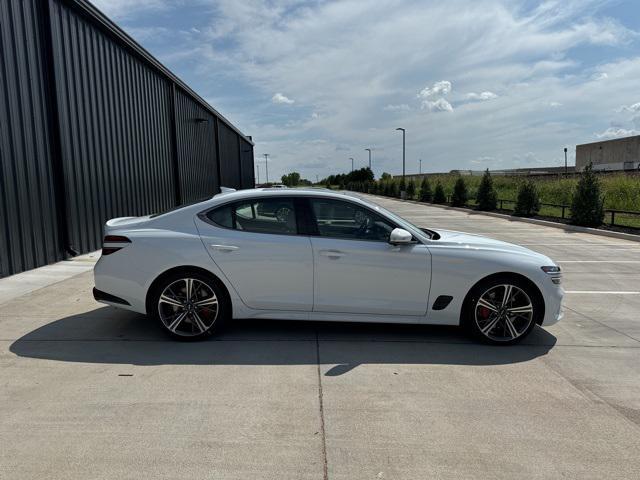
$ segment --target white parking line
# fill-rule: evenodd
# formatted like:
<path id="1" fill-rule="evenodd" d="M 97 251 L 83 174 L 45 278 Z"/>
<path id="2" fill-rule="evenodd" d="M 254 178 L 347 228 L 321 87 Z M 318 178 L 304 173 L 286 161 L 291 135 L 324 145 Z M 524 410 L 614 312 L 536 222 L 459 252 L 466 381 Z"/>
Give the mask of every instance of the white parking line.
<path id="1" fill-rule="evenodd" d="M 640 295 L 640 291 L 595 291 L 591 290 L 589 291 L 569 290 L 565 290 L 564 294 L 601 294 L 624 295 Z"/>
<path id="2" fill-rule="evenodd" d="M 606 244 L 600 243 L 592 243 L 585 242 L 581 243 L 524 243 L 518 244 L 524 246 L 570 246 L 593 247 L 612 247 L 635 248 L 640 247 L 640 244 L 636 245 L 629 244 L 613 243 Z"/>
<path id="3" fill-rule="evenodd" d="M 558 263 L 629 263 L 633 264 L 640 263 L 640 260 L 557 260 Z"/>

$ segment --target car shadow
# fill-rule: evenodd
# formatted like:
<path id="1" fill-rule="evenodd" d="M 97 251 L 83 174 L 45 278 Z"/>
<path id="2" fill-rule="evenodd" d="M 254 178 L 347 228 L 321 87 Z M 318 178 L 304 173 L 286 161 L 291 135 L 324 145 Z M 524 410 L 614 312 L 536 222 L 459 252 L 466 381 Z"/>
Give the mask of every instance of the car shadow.
<path id="1" fill-rule="evenodd" d="M 476 343 L 455 327 L 411 325 L 257 320 L 234 320 L 220 333 L 207 340 L 198 342 L 181 342 L 172 340 L 152 321 L 145 316 L 109 307 L 102 307 L 98 309 L 56 320 L 30 332 L 11 344 L 10 351 L 19 356 L 24 357 L 69 362 L 139 365 L 316 365 L 334 365 L 324 374 L 328 376 L 341 375 L 362 364 L 397 364 L 502 365 L 528 361 L 544 355 L 554 346 L 557 338 L 538 326 L 521 345 L 507 347 L 488 346 Z"/>

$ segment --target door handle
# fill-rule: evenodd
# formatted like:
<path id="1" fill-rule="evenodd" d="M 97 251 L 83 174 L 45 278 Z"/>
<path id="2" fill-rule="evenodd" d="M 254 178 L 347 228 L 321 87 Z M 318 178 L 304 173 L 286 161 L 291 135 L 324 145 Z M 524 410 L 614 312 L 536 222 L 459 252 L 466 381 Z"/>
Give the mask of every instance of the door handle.
<path id="1" fill-rule="evenodd" d="M 337 250 L 321 250 L 319 253 L 320 255 L 325 256 L 331 258 L 338 258 L 342 257 L 346 254 L 342 252 Z"/>
<path id="2" fill-rule="evenodd" d="M 239 247 L 238 246 L 230 245 L 219 245 L 213 244 L 209 246 L 211 247 L 211 248 L 219 251 L 228 252 L 235 251 L 239 249 Z"/>

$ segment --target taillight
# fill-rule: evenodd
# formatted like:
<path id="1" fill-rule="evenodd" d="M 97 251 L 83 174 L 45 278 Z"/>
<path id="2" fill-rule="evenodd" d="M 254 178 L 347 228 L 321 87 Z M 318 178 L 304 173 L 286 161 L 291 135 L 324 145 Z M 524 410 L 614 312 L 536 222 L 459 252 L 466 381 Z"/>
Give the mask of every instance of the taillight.
<path id="1" fill-rule="evenodd" d="M 103 244 L 102 255 L 109 255 L 127 246 L 121 244 L 131 243 L 130 239 L 124 236 L 114 235 L 108 235 L 104 237 Z"/>

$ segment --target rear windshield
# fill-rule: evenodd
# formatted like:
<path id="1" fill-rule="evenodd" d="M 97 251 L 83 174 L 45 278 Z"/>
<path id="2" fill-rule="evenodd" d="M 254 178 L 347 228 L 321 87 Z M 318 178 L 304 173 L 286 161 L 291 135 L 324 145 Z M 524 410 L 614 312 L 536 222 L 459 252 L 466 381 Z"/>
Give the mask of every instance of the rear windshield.
<path id="1" fill-rule="evenodd" d="M 207 199 L 205 198 L 206 199 L 201 199 L 196 201 L 187 203 L 172 207 L 172 208 L 159 212 L 154 213 L 149 216 L 149 218 L 155 218 L 159 216 L 167 214 L 183 208 L 185 208 L 202 202 Z"/>

